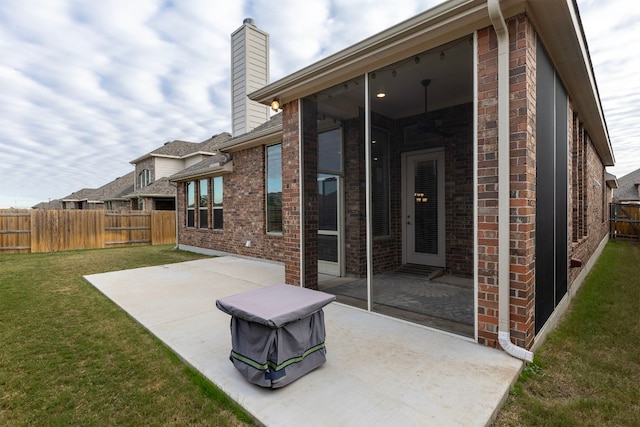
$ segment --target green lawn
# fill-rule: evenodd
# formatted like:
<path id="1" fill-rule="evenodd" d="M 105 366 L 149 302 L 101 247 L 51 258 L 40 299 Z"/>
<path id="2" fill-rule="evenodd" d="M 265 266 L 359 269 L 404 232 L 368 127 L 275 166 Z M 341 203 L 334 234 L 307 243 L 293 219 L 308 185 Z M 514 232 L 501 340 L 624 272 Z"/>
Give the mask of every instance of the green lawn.
<path id="1" fill-rule="evenodd" d="M 167 348 L 108 299 L 82 279 L 82 275 L 198 259 L 201 255 L 173 250 L 171 246 L 143 247 L 21 255 L 0 255 L 0 425 L 57 425 L 61 426 L 144 425 L 251 425 L 251 418 L 207 380 L 183 363 Z M 496 421 L 496 426 L 640 426 L 640 245 L 611 241 L 559 326 L 536 353 L 535 363 L 526 369 Z"/>
<path id="2" fill-rule="evenodd" d="M 234 426 L 251 424 L 251 418 L 206 379 L 184 364 L 167 348 L 108 299 L 84 280 L 82 275 L 185 261 L 203 257 L 196 254 L 173 250 L 171 246 L 140 247 L 36 254 L 0 255 L 0 426 L 25 425 L 83 426 L 124 425 L 207 425 Z"/>
<path id="3" fill-rule="evenodd" d="M 537 352 L 533 364 L 526 368 L 496 420 L 495 426 L 640 426 L 640 245 L 612 240 L 607 246 L 561 323 Z"/>

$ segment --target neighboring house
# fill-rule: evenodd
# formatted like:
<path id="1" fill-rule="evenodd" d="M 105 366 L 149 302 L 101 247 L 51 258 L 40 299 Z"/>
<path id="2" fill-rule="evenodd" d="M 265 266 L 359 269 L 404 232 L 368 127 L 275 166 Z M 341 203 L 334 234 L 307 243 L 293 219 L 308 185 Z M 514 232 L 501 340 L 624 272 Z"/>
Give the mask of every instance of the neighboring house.
<path id="1" fill-rule="evenodd" d="M 97 194 L 97 189 L 84 188 L 69 195 L 61 199 L 62 205 L 62 209 L 69 210 L 89 210 L 104 209 L 104 203 Z"/>
<path id="2" fill-rule="evenodd" d="M 640 169 L 638 169 L 622 177 L 617 180 L 618 186 L 613 192 L 613 202 L 619 203 L 640 204 Z"/>
<path id="3" fill-rule="evenodd" d="M 131 209 L 148 210 L 175 210 L 175 200 L 176 192 L 175 187 L 170 184 L 166 178 L 215 154 L 211 147 L 232 137 L 227 133 L 221 133 L 199 143 L 177 140 L 167 142 L 161 147 L 130 162 L 135 166 L 135 177 L 134 190 L 125 196 L 131 201 Z"/>
<path id="4" fill-rule="evenodd" d="M 212 253 L 223 252 L 283 262 L 286 283 L 346 295 L 342 301 L 371 311 L 422 323 L 435 319 L 431 326 L 460 334 L 483 345 L 501 347 L 514 356 L 526 359 L 552 328 L 608 239 L 608 204 L 614 180 L 604 171 L 614 159 L 576 2 L 554 0 L 451 0 L 273 83 L 249 92 L 252 101 L 283 108 L 281 113 L 259 127 L 252 125 L 213 148 L 221 153 L 208 170 L 202 163 L 171 177 L 177 184 L 179 248 Z M 233 34 L 262 35 L 251 20 Z M 408 286 L 410 274 L 427 274 L 438 287 L 421 281 Z M 442 318 L 456 310 L 461 312 L 461 330 Z M 238 72 L 231 85 L 244 84 Z M 244 109 L 234 101 L 233 115 Z M 436 311 L 419 312 L 427 305 Z"/>
<path id="5" fill-rule="evenodd" d="M 125 196 L 133 191 L 134 186 L 135 172 L 132 171 L 127 174 L 112 181 L 97 189 L 96 193 L 97 197 L 104 202 L 104 208 L 107 210 L 130 210 L 130 200 L 125 197 Z"/>
<path id="6" fill-rule="evenodd" d="M 123 196 L 132 192 L 133 188 L 134 173 L 133 171 L 108 183 L 96 189 L 86 188 L 75 192 L 61 199 L 57 199 L 47 202 L 42 202 L 32 207 L 37 209 L 92 210 L 98 209 L 117 210 L 125 210 L 130 209 L 130 201 Z"/>
<path id="7" fill-rule="evenodd" d="M 36 205 L 32 206 L 32 209 L 43 209 L 58 210 L 62 209 L 63 204 L 61 199 L 56 199 L 45 202 L 41 202 Z"/>

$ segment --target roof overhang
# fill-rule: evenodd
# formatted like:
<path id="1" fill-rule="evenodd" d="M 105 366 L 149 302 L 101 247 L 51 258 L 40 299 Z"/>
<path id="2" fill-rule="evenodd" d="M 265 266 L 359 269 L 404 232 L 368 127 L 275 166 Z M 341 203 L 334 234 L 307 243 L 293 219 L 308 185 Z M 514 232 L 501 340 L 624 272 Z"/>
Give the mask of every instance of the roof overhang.
<path id="1" fill-rule="evenodd" d="M 217 145 L 216 148 L 221 151 L 231 153 L 242 150 L 258 146 L 272 144 L 281 141 L 282 137 L 282 125 L 270 127 L 260 132 L 251 132 L 239 137 L 230 140 L 224 143 Z"/>
<path id="2" fill-rule="evenodd" d="M 175 194 L 152 194 L 154 193 L 146 194 L 141 193 L 139 194 L 133 195 L 129 197 L 130 199 L 141 198 L 170 198 L 175 197 Z"/>
<path id="3" fill-rule="evenodd" d="M 464 36 L 491 25 L 487 9 L 486 0 L 451 0 L 434 7 L 403 22 L 296 72 L 250 94 L 251 99 L 269 106 L 275 97 L 283 104 L 312 94 L 379 68 Z M 522 0 L 503 0 L 501 3 L 505 16 L 511 16 L 524 11 L 526 2 Z"/>
<path id="4" fill-rule="evenodd" d="M 173 182 L 182 182 L 214 176 L 218 176 L 228 174 L 233 172 L 233 162 L 234 161 L 230 160 L 223 164 L 216 164 L 209 168 L 209 170 L 200 170 L 191 174 L 180 176 L 177 178 L 170 180 Z"/>
<path id="5" fill-rule="evenodd" d="M 284 104 L 307 96 L 411 56 L 464 36 L 491 25 L 486 0 L 450 0 L 339 52 L 249 94 L 249 98 L 269 106 L 275 98 Z M 502 0 L 500 3 L 504 17 L 508 18 L 524 12 L 530 17 L 573 102 L 574 109 L 579 115 L 605 165 L 610 166 L 614 165 L 613 153 L 584 34 L 580 21 L 575 0 Z"/>
<path id="6" fill-rule="evenodd" d="M 613 166 L 615 161 L 594 72 L 578 10 L 575 0 L 538 0 L 527 3 L 527 13 L 534 24 L 540 38 L 572 100 L 574 108 L 585 127 L 595 147 L 606 166 Z"/>

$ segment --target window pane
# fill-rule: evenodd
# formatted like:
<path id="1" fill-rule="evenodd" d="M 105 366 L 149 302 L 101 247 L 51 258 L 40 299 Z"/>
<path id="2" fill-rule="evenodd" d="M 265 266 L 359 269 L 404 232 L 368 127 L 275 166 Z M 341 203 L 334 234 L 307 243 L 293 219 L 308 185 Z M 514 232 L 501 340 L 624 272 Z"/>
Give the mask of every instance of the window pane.
<path id="1" fill-rule="evenodd" d="M 223 209 L 214 209 L 213 212 L 213 224 L 214 224 L 213 228 L 216 229 L 223 229 Z"/>
<path id="2" fill-rule="evenodd" d="M 213 185 L 213 207 L 223 207 L 223 177 L 215 177 L 212 179 Z"/>
<path id="3" fill-rule="evenodd" d="M 341 173 L 342 171 L 342 158 L 341 129 L 339 128 L 318 134 L 318 171 Z"/>
<path id="4" fill-rule="evenodd" d="M 318 235 L 318 259 L 324 261 L 334 262 L 338 262 L 338 240 L 337 236 L 331 235 Z"/>
<path id="5" fill-rule="evenodd" d="M 267 179 L 266 221 L 267 232 L 282 232 L 282 144 L 278 144 L 267 147 Z"/>
<path id="6" fill-rule="evenodd" d="M 208 181 L 205 179 L 199 181 L 199 206 L 202 207 L 208 207 Z"/>
<path id="7" fill-rule="evenodd" d="M 208 209 L 199 209 L 199 224 L 200 228 L 208 228 Z"/>
<path id="8" fill-rule="evenodd" d="M 416 253 L 433 254 L 438 254 L 438 204 L 437 167 L 438 165 L 436 160 L 418 162 L 415 167 L 414 184 L 415 191 L 414 198 L 414 212 L 415 246 L 414 250 Z"/>
<path id="9" fill-rule="evenodd" d="M 195 206 L 195 182 L 188 182 L 187 185 L 187 207 L 190 208 L 194 208 Z"/>
<path id="10" fill-rule="evenodd" d="M 372 231 L 374 236 L 385 236 L 389 235 L 389 153 L 388 133 L 376 128 L 372 129 L 371 154 L 371 181 L 372 203 Z"/>
<path id="11" fill-rule="evenodd" d="M 337 177 L 330 175 L 320 174 L 318 178 L 318 226 L 319 230 L 323 230 L 338 231 L 338 219 L 337 215 L 338 211 L 338 198 Z"/>
<path id="12" fill-rule="evenodd" d="M 195 223 L 194 219 L 195 215 L 194 216 L 195 211 L 193 209 L 189 209 L 187 212 L 187 227 L 194 227 L 194 223 Z"/>

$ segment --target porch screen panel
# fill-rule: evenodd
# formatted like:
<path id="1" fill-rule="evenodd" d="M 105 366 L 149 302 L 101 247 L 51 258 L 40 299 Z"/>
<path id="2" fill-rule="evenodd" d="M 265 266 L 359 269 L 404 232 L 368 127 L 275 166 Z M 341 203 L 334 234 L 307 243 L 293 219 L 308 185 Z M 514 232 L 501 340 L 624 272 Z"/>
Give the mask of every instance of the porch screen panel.
<path id="1" fill-rule="evenodd" d="M 437 160 L 419 161 L 416 165 L 414 179 L 414 196 L 415 228 L 415 252 L 429 254 L 438 254 L 438 225 Z"/>
<path id="2" fill-rule="evenodd" d="M 535 332 L 539 332 L 551 315 L 562 298 L 567 293 L 568 271 L 568 212 L 567 208 L 568 192 L 568 143 L 567 139 L 568 127 L 568 96 L 540 40 L 537 47 L 536 76 L 536 250 L 536 264 L 535 291 L 536 295 L 535 316 Z"/>

